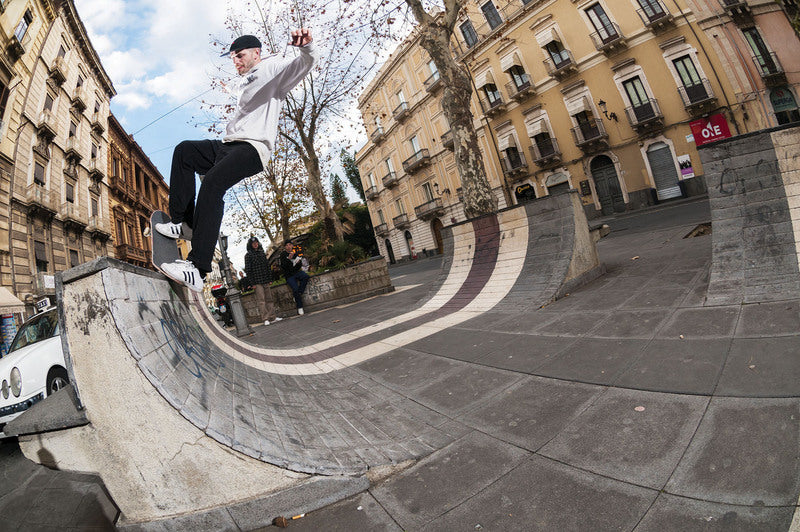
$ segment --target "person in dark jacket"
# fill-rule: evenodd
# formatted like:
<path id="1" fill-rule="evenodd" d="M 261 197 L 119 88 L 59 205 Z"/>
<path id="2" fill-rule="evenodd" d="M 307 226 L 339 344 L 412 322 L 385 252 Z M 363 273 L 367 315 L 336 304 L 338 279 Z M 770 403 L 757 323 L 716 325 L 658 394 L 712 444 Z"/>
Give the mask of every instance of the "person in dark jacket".
<path id="1" fill-rule="evenodd" d="M 255 290 L 255 296 L 259 306 L 259 311 L 261 316 L 266 318 L 264 325 L 268 325 L 271 323 L 282 320 L 276 314 L 270 286 L 271 279 L 270 268 L 266 255 L 258 240 L 255 236 L 251 236 L 247 244 L 247 251 L 245 255 L 245 271 L 249 282 Z"/>
<path id="2" fill-rule="evenodd" d="M 294 298 L 296 303 L 298 315 L 304 315 L 302 296 L 305 290 L 310 277 L 306 272 L 302 270 L 302 258 L 296 254 L 294 245 L 291 241 L 287 241 L 280 255 L 280 264 L 288 285 L 292 290 Z"/>

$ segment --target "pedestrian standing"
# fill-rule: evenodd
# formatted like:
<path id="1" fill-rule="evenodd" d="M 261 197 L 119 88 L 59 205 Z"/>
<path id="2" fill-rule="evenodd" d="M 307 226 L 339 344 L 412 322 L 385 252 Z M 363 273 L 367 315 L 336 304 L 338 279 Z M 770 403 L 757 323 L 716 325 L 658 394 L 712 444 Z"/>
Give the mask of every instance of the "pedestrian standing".
<path id="1" fill-rule="evenodd" d="M 292 291 L 296 304 L 298 315 L 304 315 L 302 296 L 305 290 L 310 277 L 306 272 L 302 270 L 302 258 L 296 254 L 295 245 L 289 240 L 280 255 L 280 264 L 286 280 Z"/>
<path id="2" fill-rule="evenodd" d="M 228 52 L 240 77 L 236 110 L 226 129 L 226 136 L 221 140 L 182 141 L 174 150 L 170 177 L 169 213 L 172 221 L 154 225 L 158 232 L 171 238 L 191 238 L 192 249 L 186 259 L 160 265 L 161 270 L 169 277 L 198 292 L 202 290 L 203 278 L 211 269 L 211 263 L 224 212 L 224 195 L 227 190 L 246 177 L 256 174 L 265 167 L 272 153 L 277 133 L 278 121 L 284 98 L 307 74 L 317 61 L 310 30 L 304 28 L 290 32 L 293 38 L 290 44 L 301 52 L 294 58 L 283 58 L 276 54 L 261 58 L 261 42 L 254 35 L 244 35 L 234 40 Z M 204 176 L 195 201 L 195 173 Z"/>
<path id="3" fill-rule="evenodd" d="M 247 250 L 245 256 L 245 270 L 247 278 L 255 291 L 255 295 L 259 308 L 260 316 L 265 317 L 264 326 L 282 319 L 276 315 L 275 307 L 270 286 L 271 281 L 270 268 L 266 255 L 257 238 L 253 236 L 247 241 Z"/>

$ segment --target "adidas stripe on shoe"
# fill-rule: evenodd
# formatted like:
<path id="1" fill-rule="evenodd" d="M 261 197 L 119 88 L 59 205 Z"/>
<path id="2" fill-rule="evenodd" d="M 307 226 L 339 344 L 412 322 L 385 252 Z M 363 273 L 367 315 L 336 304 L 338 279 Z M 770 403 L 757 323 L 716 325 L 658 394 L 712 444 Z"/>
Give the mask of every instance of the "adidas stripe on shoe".
<path id="1" fill-rule="evenodd" d="M 162 235 L 172 239 L 176 239 L 183 238 L 181 239 L 191 240 L 192 236 L 192 230 L 186 222 L 180 223 L 164 222 L 166 223 L 161 223 L 155 224 L 155 230 Z"/>
<path id="2" fill-rule="evenodd" d="M 201 292 L 203 288 L 203 279 L 198 269 L 190 261 L 180 260 L 169 263 L 165 263 L 161 265 L 161 269 L 166 276 L 174 280 L 183 284 L 192 290 L 197 292 Z"/>

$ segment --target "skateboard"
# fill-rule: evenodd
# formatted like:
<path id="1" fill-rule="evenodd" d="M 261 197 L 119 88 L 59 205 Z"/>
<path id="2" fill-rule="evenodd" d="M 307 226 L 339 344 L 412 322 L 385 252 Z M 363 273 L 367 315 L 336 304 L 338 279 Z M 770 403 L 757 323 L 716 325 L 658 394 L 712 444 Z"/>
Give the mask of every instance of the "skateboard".
<path id="1" fill-rule="evenodd" d="M 162 264 L 182 259 L 176 240 L 166 237 L 154 229 L 156 224 L 170 221 L 169 215 L 159 210 L 155 210 L 150 217 L 150 226 L 148 230 L 151 243 L 151 261 L 153 265 L 160 273 L 165 274 L 161 269 Z"/>

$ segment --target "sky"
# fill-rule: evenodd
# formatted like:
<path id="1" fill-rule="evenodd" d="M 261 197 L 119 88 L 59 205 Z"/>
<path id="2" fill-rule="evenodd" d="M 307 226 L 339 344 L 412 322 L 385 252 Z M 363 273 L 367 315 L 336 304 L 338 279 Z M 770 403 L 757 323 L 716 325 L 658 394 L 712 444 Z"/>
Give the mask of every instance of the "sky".
<path id="1" fill-rule="evenodd" d="M 243 10 L 247 0 L 99 0 L 75 0 L 75 5 L 104 68 L 109 76 L 117 93 L 111 100 L 111 111 L 141 147 L 168 182 L 172 150 L 182 140 L 190 139 L 219 138 L 216 134 L 208 132 L 209 112 L 201 107 L 204 102 L 224 102 L 228 96 L 220 92 L 210 91 L 212 78 L 221 74 L 236 75 L 230 59 L 218 57 L 227 47 L 213 47 L 212 42 L 230 43 L 233 34 L 224 26 L 229 13 L 236 17 Z M 223 222 L 222 230 L 231 235 L 230 256 L 236 268 L 242 269 L 246 235 L 237 235 Z M 356 109 L 349 140 L 353 146 L 360 146 L 367 140 Z M 356 192 L 349 190 L 350 199 L 357 200 Z M 344 173 L 335 169 L 343 179 Z M 257 235 L 265 242 L 265 235 Z"/>

